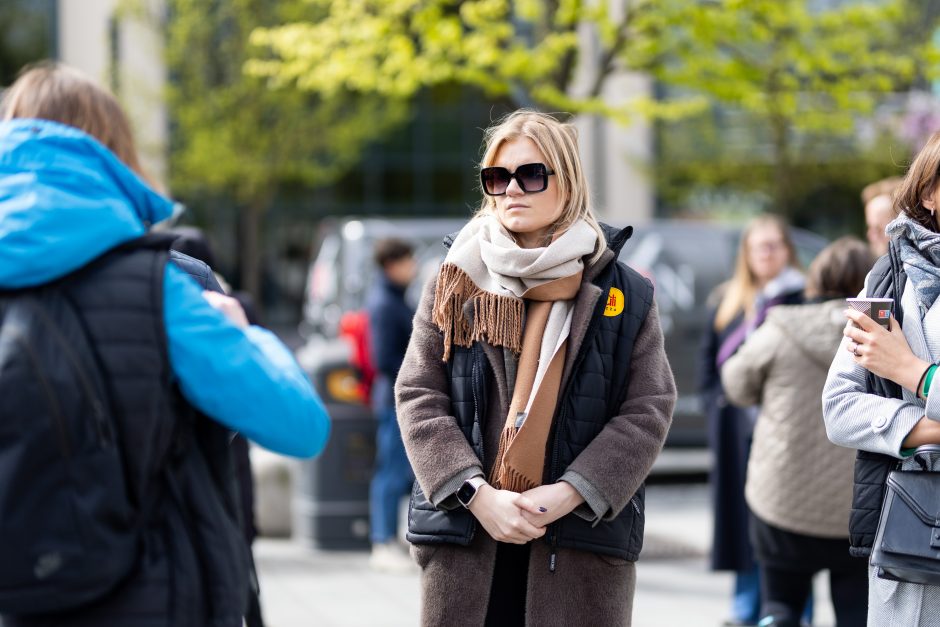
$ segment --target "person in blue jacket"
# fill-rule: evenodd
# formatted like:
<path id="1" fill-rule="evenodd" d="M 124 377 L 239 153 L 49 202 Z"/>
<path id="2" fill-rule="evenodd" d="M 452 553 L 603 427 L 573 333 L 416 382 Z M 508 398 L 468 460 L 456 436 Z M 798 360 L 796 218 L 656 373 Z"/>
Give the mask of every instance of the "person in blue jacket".
<path id="1" fill-rule="evenodd" d="M 40 286 L 70 274 L 121 245 L 145 235 L 150 228 L 173 218 L 177 205 L 159 192 L 140 167 L 128 120 L 114 96 L 74 69 L 54 64 L 44 64 L 25 71 L 4 95 L 0 125 L 0 291 Z M 204 290 L 178 266 L 168 262 L 156 280 L 163 293 L 153 310 L 165 333 L 160 336 L 172 382 L 191 406 L 214 421 L 272 451 L 296 457 L 313 457 L 322 451 L 330 433 L 330 421 L 323 404 L 289 350 L 270 332 L 249 324 L 236 300 Z M 56 624 L 187 625 L 207 624 L 202 606 L 210 591 L 175 590 L 176 598 L 155 586 L 172 586 L 172 567 L 157 576 L 145 570 L 165 556 L 147 554 L 138 570 L 113 594 L 85 612 L 75 611 L 46 623 L 1 619 L 4 625 Z M 130 406 L 140 411 L 115 415 L 119 425 L 130 432 L 145 420 L 173 419 L 174 408 L 141 399 L 168 398 L 157 379 L 140 378 L 132 390 L 123 378 L 114 377 L 110 386 L 117 407 Z M 155 471 L 146 466 L 156 444 L 142 438 L 140 450 L 126 451 L 125 468 L 133 489 L 146 490 L 132 479 Z M 120 342 L 145 343 L 153 331 L 128 325 L 92 332 L 113 336 L 115 347 Z M 112 358 L 140 368 L 145 374 L 159 366 L 123 355 L 115 348 L 99 350 L 105 373 Z M 142 287 L 132 281 L 122 285 L 101 285 L 102 295 L 117 298 Z M 203 547 L 173 537 L 170 548 L 198 553 Z M 148 550 L 167 551 L 165 539 L 146 538 Z M 130 602 L 157 605 L 147 616 Z M 241 625 L 240 616 L 211 623 Z M 135 433 L 121 433 L 122 444 L 127 448 Z M 92 313 L 79 307 L 80 317 L 92 320 Z"/>
<path id="2" fill-rule="evenodd" d="M 414 309 L 405 300 L 406 290 L 415 277 L 417 268 L 412 246 L 406 241 L 396 238 L 386 238 L 375 242 L 374 257 L 380 272 L 367 297 L 366 304 L 369 322 L 371 355 L 377 374 L 372 390 L 372 404 L 377 420 L 375 469 L 370 487 L 370 519 L 372 550 L 370 564 L 376 571 L 401 572 L 415 569 L 414 563 L 397 541 L 399 500 L 409 492 L 414 480 L 414 475 L 407 457 L 396 415 L 393 388 L 411 336 Z"/>

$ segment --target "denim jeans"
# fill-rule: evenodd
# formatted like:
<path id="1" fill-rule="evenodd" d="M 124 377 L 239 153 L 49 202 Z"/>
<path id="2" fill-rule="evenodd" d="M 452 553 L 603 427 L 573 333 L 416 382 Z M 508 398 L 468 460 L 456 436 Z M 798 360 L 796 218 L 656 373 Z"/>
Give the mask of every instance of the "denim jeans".
<path id="1" fill-rule="evenodd" d="M 761 586 L 759 568 L 755 568 L 748 571 L 739 571 L 735 573 L 735 583 L 733 599 L 733 618 L 746 623 L 757 624 L 761 617 Z M 814 600 L 811 590 L 801 619 L 804 624 L 811 624 L 814 611 Z"/>
<path id="2" fill-rule="evenodd" d="M 398 507 L 401 497 L 408 494 L 414 481 L 414 475 L 405 452 L 394 408 L 390 407 L 377 411 L 376 453 L 375 468 L 370 487 L 370 506 L 371 540 L 373 544 L 388 542 L 396 538 L 398 529 Z"/>

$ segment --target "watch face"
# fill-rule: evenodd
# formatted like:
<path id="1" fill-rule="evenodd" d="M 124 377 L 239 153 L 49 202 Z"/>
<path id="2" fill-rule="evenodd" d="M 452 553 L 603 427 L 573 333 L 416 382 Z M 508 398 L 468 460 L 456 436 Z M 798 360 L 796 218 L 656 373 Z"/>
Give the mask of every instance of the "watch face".
<path id="1" fill-rule="evenodd" d="M 456 494 L 458 501 L 465 506 L 469 504 L 476 492 L 476 488 L 468 482 L 464 482 Z"/>

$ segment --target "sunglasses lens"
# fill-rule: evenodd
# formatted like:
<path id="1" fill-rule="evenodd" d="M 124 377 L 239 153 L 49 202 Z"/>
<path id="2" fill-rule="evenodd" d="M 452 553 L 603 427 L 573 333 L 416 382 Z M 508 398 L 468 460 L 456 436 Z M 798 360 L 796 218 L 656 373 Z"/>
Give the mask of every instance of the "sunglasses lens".
<path id="1" fill-rule="evenodd" d="M 516 171 L 516 177 L 524 192 L 539 192 L 544 190 L 547 185 L 547 176 L 545 166 L 539 163 L 521 165 Z"/>
<path id="2" fill-rule="evenodd" d="M 505 168 L 499 167 L 489 167 L 481 170 L 481 181 L 485 192 L 490 195 L 500 195 L 506 192 L 510 178 L 510 173 Z"/>

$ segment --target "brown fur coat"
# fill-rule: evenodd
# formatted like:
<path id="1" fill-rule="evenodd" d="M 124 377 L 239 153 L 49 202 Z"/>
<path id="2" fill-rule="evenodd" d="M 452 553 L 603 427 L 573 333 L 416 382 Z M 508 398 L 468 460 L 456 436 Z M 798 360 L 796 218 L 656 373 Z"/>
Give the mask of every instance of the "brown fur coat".
<path id="1" fill-rule="evenodd" d="M 406 450 L 424 494 L 432 496 L 455 477 L 475 468 L 488 472 L 512 394 L 506 387 L 504 351 L 483 344 L 494 373 L 489 389 L 498 391 L 487 399 L 487 411 L 484 417 L 484 450 L 489 452 L 482 466 L 451 415 L 447 371 L 443 360 L 443 336 L 431 320 L 435 285 L 434 279 L 426 286 L 414 322 L 414 332 L 396 383 L 397 411 Z M 639 332 L 633 350 L 629 391 L 619 412 L 568 469 L 579 473 L 604 499 L 610 508 L 605 518 L 618 514 L 645 479 L 662 446 L 669 427 L 676 396 L 674 380 L 664 350 L 657 310 L 654 304 Z M 577 550 L 558 548 L 555 573 L 549 570 L 549 546 L 540 540 L 531 544 L 527 600 L 527 625 L 540 626 L 590 624 L 595 627 L 630 625 L 636 567 L 626 560 Z M 413 553 L 422 570 L 422 625 L 484 625 L 497 544 L 480 526 L 470 546 L 445 545 L 414 545 Z M 587 269 L 575 305 L 562 389 L 583 340 L 601 290 L 588 281 L 614 259 L 609 250 L 599 262 Z"/>

